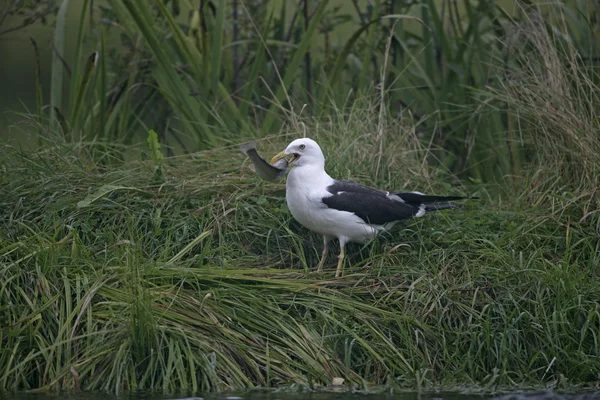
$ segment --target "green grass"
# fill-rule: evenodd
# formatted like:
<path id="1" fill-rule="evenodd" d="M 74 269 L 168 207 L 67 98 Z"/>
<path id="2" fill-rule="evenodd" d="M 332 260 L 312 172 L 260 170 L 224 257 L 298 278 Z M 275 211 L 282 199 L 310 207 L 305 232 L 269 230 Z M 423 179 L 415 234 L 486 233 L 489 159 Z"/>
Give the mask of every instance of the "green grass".
<path id="1" fill-rule="evenodd" d="M 349 111 L 332 116 L 329 124 L 303 120 L 310 134 L 323 145 L 330 174 L 396 189 L 419 190 L 443 194 L 475 194 L 482 199 L 459 209 L 408 222 L 369 246 L 351 245 L 344 278 L 334 280 L 335 256 L 321 275 L 314 272 L 320 252 L 320 238 L 298 225 L 285 208 L 282 183 L 265 184 L 249 171 L 245 157 L 233 146 L 166 159 L 152 158 L 156 146 L 129 148 L 134 160 L 122 161 L 106 144 L 46 142 L 42 149 L 26 152 L 6 145 L 2 149 L 0 210 L 0 389 L 72 389 L 118 391 L 140 389 L 205 391 L 298 384 L 312 386 L 327 385 L 337 376 L 354 385 L 384 384 L 389 388 L 476 385 L 493 388 L 499 385 L 594 385 L 599 381 L 600 284 L 600 216 L 588 210 L 598 201 L 583 190 L 572 196 L 556 188 L 565 179 L 557 172 L 541 184 L 535 172 L 499 186 L 465 185 L 448 173 L 425 162 L 428 149 L 419 145 L 412 121 L 380 123 L 377 108 L 357 104 Z M 374 180 L 378 146 L 365 132 L 376 132 L 380 126 L 395 135 L 385 135 L 379 178 Z M 273 155 L 296 133 L 260 142 L 262 154 Z M 164 174 L 156 174 L 158 162 Z"/>
<path id="2" fill-rule="evenodd" d="M 564 387 L 598 385 L 600 314 L 600 172 L 599 77 L 596 64 L 597 22 L 583 3 L 547 6 L 545 16 L 527 7 L 510 16 L 499 7 L 463 2 L 461 9 L 436 9 L 432 0 L 413 5 L 392 2 L 391 16 L 380 1 L 343 42 L 317 46 L 329 21 L 344 20 L 344 12 L 315 4 L 313 19 L 304 22 L 300 8 L 290 22 L 286 12 L 246 3 L 237 43 L 229 35 L 227 10 L 208 7 L 191 14 L 188 27 L 170 8 L 173 3 L 113 0 L 101 14 L 122 36 L 124 51 L 113 55 L 106 30 L 97 30 L 98 53 L 82 54 L 83 43 L 89 39 L 87 11 L 81 12 L 75 61 L 63 89 L 58 81 L 51 88 L 52 109 L 38 103 L 37 113 L 14 126 L 40 145 L 26 150 L 1 144 L 0 162 L 0 390 L 41 389 L 204 391 L 297 384 L 316 388 L 342 376 L 352 386 L 384 385 L 387 389 L 472 385 L 488 388 L 521 385 Z M 323 146 L 330 175 L 390 189 L 479 196 L 480 201 L 405 223 L 368 246 L 349 245 L 344 278 L 334 280 L 335 254 L 324 273 L 315 273 L 322 240 L 296 223 L 285 206 L 283 182 L 266 184 L 251 173 L 237 145 L 252 137 L 262 137 L 259 150 L 268 156 L 280 151 L 291 139 L 307 134 Z M 247 68 L 234 72 L 228 50 L 234 45 Z M 53 74 L 64 75 L 65 64 L 55 60 Z M 299 74 L 306 59 L 311 59 L 312 71 Z"/>
<path id="3" fill-rule="evenodd" d="M 509 2 L 459 1 L 448 3 L 429 0 L 417 2 L 392 1 L 354 2 L 319 1 L 290 3 L 284 8 L 276 1 L 238 2 L 238 13 L 233 13 L 231 1 L 201 2 L 201 7 L 194 10 L 189 2 L 161 1 L 109 0 L 105 6 L 82 1 L 73 56 L 62 59 L 66 26 L 59 13 L 55 33 L 56 51 L 52 65 L 39 65 L 40 72 L 52 68 L 51 105 L 43 104 L 41 81 L 38 87 L 38 117 L 55 116 L 66 138 L 75 141 L 103 140 L 129 144 L 143 141 L 149 129 L 154 129 L 171 154 L 181 154 L 238 142 L 240 136 L 266 137 L 282 129 L 294 115 L 311 115 L 323 120 L 333 113 L 332 104 L 339 107 L 375 93 L 384 82 L 383 109 L 388 115 L 418 120 L 421 138 L 441 164 L 458 175 L 488 182 L 501 181 L 506 175 L 522 175 L 532 154 L 527 146 L 536 143 L 536 132 L 520 128 L 514 105 L 534 110 L 547 103 L 549 93 L 524 91 L 551 83 L 555 91 L 552 106 L 559 105 L 567 87 L 588 103 L 574 104 L 597 110 L 597 96 L 588 91 L 589 85 L 568 87 L 579 72 L 594 85 L 598 86 L 597 61 L 600 42 L 597 17 L 599 7 L 593 2 L 577 1 L 503 8 Z M 557 114 L 551 107 L 546 110 L 549 116 L 580 117 L 570 107 Z M 555 67 L 564 61 L 579 63 L 577 71 L 566 67 L 557 75 Z M 522 93 L 507 100 L 504 92 L 523 88 Z M 590 121 L 594 121 L 594 112 L 587 112 Z M 590 154 L 597 154 L 597 148 L 589 147 Z"/>

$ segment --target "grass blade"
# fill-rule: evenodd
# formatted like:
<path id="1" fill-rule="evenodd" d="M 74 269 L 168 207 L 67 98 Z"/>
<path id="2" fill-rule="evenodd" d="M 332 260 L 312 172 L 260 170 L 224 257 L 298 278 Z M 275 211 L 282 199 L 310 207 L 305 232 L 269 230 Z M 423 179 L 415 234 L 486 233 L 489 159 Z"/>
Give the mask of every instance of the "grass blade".
<path id="1" fill-rule="evenodd" d="M 302 65 L 302 60 L 312 44 L 314 40 L 314 36 L 320 23 L 329 2 L 328 0 L 322 0 L 319 4 L 302 39 L 293 55 L 291 60 L 287 66 L 282 81 L 278 86 L 272 103 L 268 110 L 262 125 L 263 132 L 270 132 L 276 116 L 276 111 L 283 101 L 287 96 L 287 92 L 291 84 L 295 78 L 297 72 Z"/>
<path id="2" fill-rule="evenodd" d="M 89 56 L 84 69 L 82 77 L 78 80 L 78 86 L 75 97 L 72 101 L 71 125 L 72 129 L 78 129 L 83 107 L 85 102 L 85 99 L 97 65 L 99 56 L 98 52 L 95 52 Z"/>
<path id="3" fill-rule="evenodd" d="M 218 95 L 217 86 L 220 81 L 221 67 L 222 41 L 224 33 L 224 27 L 225 11 L 226 5 L 225 0 L 217 0 L 216 5 L 217 12 L 214 30 L 210 33 L 212 34 L 211 57 L 211 81 L 212 92 L 216 95 Z"/>
<path id="4" fill-rule="evenodd" d="M 260 73 L 261 68 L 264 68 L 266 59 L 266 42 L 265 40 L 270 29 L 271 29 L 274 12 L 275 11 L 271 10 L 264 24 L 263 29 L 259 34 L 260 41 L 257 41 L 257 45 L 254 58 L 250 73 L 248 77 L 248 81 L 244 89 L 242 96 L 242 101 L 240 105 L 240 113 L 243 118 L 249 118 L 249 108 L 255 95 L 255 91 Z"/>
<path id="5" fill-rule="evenodd" d="M 84 42 L 86 23 L 86 18 L 89 4 L 89 0 L 84 0 L 82 6 L 78 26 L 77 40 L 75 46 L 75 52 L 73 61 L 72 74 L 70 85 L 69 97 L 70 101 L 69 120 L 71 122 L 71 126 L 77 129 L 73 121 L 75 117 L 74 110 L 78 106 L 77 102 L 73 103 L 81 91 L 81 86 L 85 77 L 86 76 L 81 77 L 79 73 Z M 87 69 L 87 65 L 83 68 Z"/>
<path id="6" fill-rule="evenodd" d="M 172 265 L 180 260 L 196 246 L 206 238 L 211 235 L 212 231 L 204 231 L 189 243 L 178 253 L 166 262 L 167 267 L 168 266 Z"/>
<path id="7" fill-rule="evenodd" d="M 371 63 L 372 59 L 372 55 L 375 49 L 376 43 L 376 30 L 369 27 L 364 51 L 361 65 L 361 69 L 359 75 L 357 85 L 357 90 L 361 92 L 367 89 L 366 84 L 366 79 Z M 381 0 L 376 0 L 372 8 L 371 20 L 378 20 L 381 7 Z M 375 75 L 377 72 L 375 70 Z"/>
<path id="8" fill-rule="evenodd" d="M 50 94 L 51 126 L 56 128 L 55 122 L 57 117 L 54 110 L 61 110 L 63 105 L 63 95 L 62 97 L 64 72 L 65 69 L 61 59 L 64 57 L 65 51 L 65 39 L 66 17 L 69 0 L 62 0 L 56 18 L 56 25 L 54 33 L 53 47 L 51 81 Z M 65 134 L 68 132 L 62 132 Z"/>
<path id="9" fill-rule="evenodd" d="M 38 121 L 39 126 L 38 139 L 42 139 L 43 125 L 42 126 L 43 117 L 42 110 L 44 105 L 43 102 L 43 90 L 41 82 L 41 66 L 39 50 L 36 42 L 33 38 L 29 38 L 34 48 L 35 64 L 35 77 L 36 99 L 36 114 Z"/>

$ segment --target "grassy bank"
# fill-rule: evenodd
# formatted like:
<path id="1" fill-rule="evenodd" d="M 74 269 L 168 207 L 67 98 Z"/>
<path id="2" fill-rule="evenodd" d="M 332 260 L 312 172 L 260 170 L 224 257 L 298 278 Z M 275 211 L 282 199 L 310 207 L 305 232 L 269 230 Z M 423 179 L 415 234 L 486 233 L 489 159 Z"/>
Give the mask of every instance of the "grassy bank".
<path id="1" fill-rule="evenodd" d="M 351 385 L 383 384 L 390 388 L 475 385 L 491 388 L 501 385 L 599 385 L 600 281 L 600 140 L 597 5 L 552 3 L 547 15 L 532 7 L 522 7 L 515 16 L 483 1 L 457 9 L 436 8 L 436 2 L 379 2 L 359 13 L 350 37 L 330 43 L 328 21 L 346 21 L 347 10 L 329 10 L 326 0 L 293 9 L 293 18 L 264 5 L 244 12 L 244 19 L 207 3 L 181 25 L 171 3 L 113 0 L 97 15 L 83 7 L 74 60 L 61 60 L 64 12 L 58 12 L 53 71 L 59 79 L 53 80 L 50 106 L 44 103 L 44 88 L 38 84 L 36 116 L 22 119 L 10 129 L 31 137 L 28 151 L 2 143 L 0 160 L 0 390 L 44 389 L 204 391 L 291 384 L 326 385 L 341 376 Z M 367 247 L 351 245 L 343 279 L 334 279 L 334 256 L 322 274 L 314 273 L 322 240 L 295 223 L 285 206 L 283 182 L 267 185 L 251 173 L 237 145 L 258 136 L 261 153 L 270 157 L 303 133 L 319 141 L 325 152 L 330 175 L 392 189 L 479 196 L 480 201 L 405 223 Z M 118 51 L 108 44 L 109 27 L 119 33 L 123 47 Z M 82 54 L 87 39 L 98 45 L 92 55 Z M 107 29 L 89 29 L 99 15 Z M 146 142 L 150 127 L 159 134 Z M 230 26 L 241 30 L 228 37 Z"/>
<path id="2" fill-rule="evenodd" d="M 417 139 L 412 122 L 380 121 L 375 109 L 359 106 L 331 117 L 328 124 L 305 120 L 309 135 L 323 144 L 330 174 L 386 187 L 446 194 L 475 194 L 482 199 L 463 208 L 408 222 L 368 247 L 352 246 L 344 278 L 334 279 L 334 256 L 323 274 L 313 273 L 320 251 L 320 238 L 299 226 L 284 207 L 283 183 L 265 184 L 248 171 L 246 158 L 234 146 L 162 160 L 153 160 L 147 146 L 129 149 L 135 160 L 121 161 L 107 145 L 49 140 L 40 150 L 27 152 L 3 146 L 0 206 L 0 336 L 0 389 L 46 388 L 120 391 L 139 388 L 209 390 L 288 384 L 326 385 L 339 376 L 356 385 L 383 384 L 393 387 L 420 387 L 461 384 L 486 386 L 524 384 L 564 386 L 599 383 L 600 261 L 599 217 L 593 191 L 570 193 L 562 172 L 541 166 L 526 175 L 499 185 L 463 184 L 448 173 L 425 162 L 428 151 Z M 298 133 L 259 142 L 263 153 L 270 156 Z M 378 158 L 376 132 L 383 126 L 383 154 Z M 156 173 L 157 163 L 162 163 L 163 174 Z"/>

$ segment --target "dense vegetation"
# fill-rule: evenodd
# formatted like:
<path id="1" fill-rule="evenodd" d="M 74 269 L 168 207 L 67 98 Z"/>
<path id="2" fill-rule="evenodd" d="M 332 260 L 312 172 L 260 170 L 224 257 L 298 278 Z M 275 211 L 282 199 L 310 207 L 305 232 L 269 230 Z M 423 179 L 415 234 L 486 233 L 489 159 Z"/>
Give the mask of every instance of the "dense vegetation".
<path id="1" fill-rule="evenodd" d="M 203 2 L 184 23 L 176 1 L 112 1 L 92 14 L 84 1 L 75 60 L 55 60 L 49 107 L 43 104 L 41 85 L 37 112 L 19 125 L 39 143 L 27 151 L 5 143 L 0 154 L 0 390 L 37 388 L 121 391 L 140 388 L 199 391 L 288 384 L 325 385 L 340 376 L 353 385 L 383 384 L 389 388 L 452 385 L 553 385 L 597 385 L 600 380 L 600 195 L 600 139 L 598 53 L 598 6 L 587 2 L 521 8 L 508 12 L 492 2 L 420 2 L 378 1 L 356 14 L 322 0 L 279 9 L 268 2 Z M 303 133 L 317 140 L 325 150 L 329 174 L 378 186 L 445 194 L 477 194 L 479 203 L 406 223 L 369 246 L 350 246 L 345 276 L 335 280 L 331 269 L 315 274 L 321 240 L 294 222 L 283 201 L 283 183 L 266 184 L 250 173 L 237 145 L 253 136 L 262 138 L 260 151 L 269 156 Z M 56 54 L 64 50 L 64 8 L 56 14 Z M 336 42 L 334 31 L 343 28 L 352 31 L 343 42 Z M 92 40 L 97 51 L 88 58 L 82 51 Z M 62 80 L 66 78 L 68 96 L 63 99 Z"/>

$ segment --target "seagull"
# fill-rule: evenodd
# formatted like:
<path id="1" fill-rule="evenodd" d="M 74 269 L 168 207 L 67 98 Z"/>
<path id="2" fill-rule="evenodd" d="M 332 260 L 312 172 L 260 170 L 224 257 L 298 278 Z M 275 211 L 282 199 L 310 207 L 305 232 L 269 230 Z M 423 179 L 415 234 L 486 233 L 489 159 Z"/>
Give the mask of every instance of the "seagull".
<path id="1" fill-rule="evenodd" d="M 367 243 L 383 232 L 388 231 L 399 221 L 413 217 L 421 217 L 430 211 L 460 207 L 462 204 L 449 202 L 468 198 L 456 196 L 432 196 L 417 192 L 393 192 L 375 189 L 352 181 L 334 179 L 325 172 L 325 159 L 321 148 L 313 139 L 301 138 L 291 142 L 286 149 L 272 158 L 271 164 L 285 158 L 288 162 L 289 173 L 286 184 L 286 202 L 293 217 L 303 226 L 322 235 L 324 247 L 316 272 L 321 272 L 326 259 L 329 243 L 337 238 L 339 242 L 340 250 L 335 277 L 340 277 L 345 256 L 345 246 L 348 242 Z"/>

